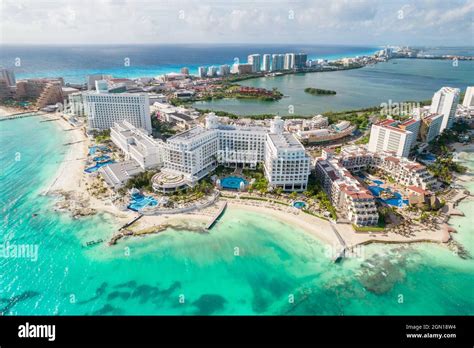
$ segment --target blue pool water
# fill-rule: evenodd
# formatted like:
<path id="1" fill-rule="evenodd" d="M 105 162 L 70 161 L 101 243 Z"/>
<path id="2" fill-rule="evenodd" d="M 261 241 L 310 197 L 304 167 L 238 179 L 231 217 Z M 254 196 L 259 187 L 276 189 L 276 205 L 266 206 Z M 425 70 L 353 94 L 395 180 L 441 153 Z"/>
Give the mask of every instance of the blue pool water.
<path id="1" fill-rule="evenodd" d="M 304 208 L 306 205 L 306 203 L 302 201 L 296 201 L 292 203 L 293 207 L 300 209 Z"/>
<path id="2" fill-rule="evenodd" d="M 436 156 L 432 154 L 427 154 L 423 156 L 422 155 L 422 159 L 430 161 L 434 161 L 436 160 Z"/>
<path id="3" fill-rule="evenodd" d="M 225 189 L 231 189 L 236 190 L 240 189 L 240 186 L 242 182 L 246 185 L 248 184 L 247 180 L 244 179 L 240 177 L 234 176 L 227 176 L 229 177 L 222 178 L 221 181 L 221 187 Z"/>
<path id="4" fill-rule="evenodd" d="M 109 160 L 111 157 L 107 155 L 103 155 L 101 156 L 97 156 L 92 159 L 97 162 L 100 161 Z"/>
<path id="5" fill-rule="evenodd" d="M 373 183 L 379 186 L 384 184 L 384 182 L 380 180 L 373 180 Z"/>
<path id="6" fill-rule="evenodd" d="M 383 201 L 389 205 L 394 206 L 398 206 L 396 207 L 408 205 L 408 200 L 403 200 L 401 194 L 397 192 L 394 193 L 395 198 L 388 199 L 384 200 Z"/>
<path id="7" fill-rule="evenodd" d="M 128 209 L 130 209 L 134 211 L 138 211 L 142 209 L 147 206 L 155 206 L 159 203 L 153 197 L 149 196 L 145 196 L 139 193 L 133 193 L 131 197 L 131 202 L 128 207 Z"/>
<path id="8" fill-rule="evenodd" d="M 115 161 L 112 160 L 108 161 L 100 163 L 96 163 L 96 165 L 92 167 L 90 167 L 84 170 L 87 173 L 92 173 L 96 171 L 102 167 L 109 164 L 114 163 L 114 162 Z"/>
<path id="9" fill-rule="evenodd" d="M 368 188 L 372 194 L 376 196 L 376 197 L 380 196 L 380 193 L 385 190 L 381 187 L 373 185 L 369 186 L 368 187 Z"/>
<path id="10" fill-rule="evenodd" d="M 380 194 L 382 191 L 386 191 L 387 190 L 379 186 L 372 185 L 372 186 L 367 187 L 374 196 L 378 197 L 379 200 L 384 202 L 389 205 L 398 207 L 408 205 L 408 200 L 404 199 L 403 201 L 402 196 L 399 192 L 393 192 L 394 198 L 386 199 L 380 198 Z"/>
<path id="11" fill-rule="evenodd" d="M 89 148 L 89 155 L 93 155 L 99 150 L 103 152 L 110 152 L 110 149 L 106 146 L 92 146 L 90 147 Z"/>

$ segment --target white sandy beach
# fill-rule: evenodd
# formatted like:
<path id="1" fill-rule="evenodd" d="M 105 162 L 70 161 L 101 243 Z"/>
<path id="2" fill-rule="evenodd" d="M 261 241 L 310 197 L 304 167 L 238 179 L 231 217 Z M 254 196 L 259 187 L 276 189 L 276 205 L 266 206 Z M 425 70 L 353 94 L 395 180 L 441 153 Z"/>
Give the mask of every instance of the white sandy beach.
<path id="1" fill-rule="evenodd" d="M 84 174 L 84 170 L 88 152 L 89 140 L 84 133 L 83 129 L 74 127 L 61 117 L 59 121 L 53 121 L 58 127 L 60 131 L 67 132 L 68 137 L 67 142 L 72 144 L 67 146 L 67 153 L 56 174 L 49 187 L 46 188 L 44 194 L 73 193 L 77 197 L 89 201 L 89 207 L 100 212 L 106 212 L 113 215 L 122 222 L 132 219 L 136 214 L 130 211 L 121 211 L 109 201 L 96 198 L 90 195 L 87 189 L 86 183 L 90 183 L 91 179 Z M 60 117 L 58 114 L 48 114 L 43 117 L 50 118 L 56 118 Z"/>
<path id="2" fill-rule="evenodd" d="M 408 237 L 392 232 L 355 232 L 350 224 L 332 224 L 327 221 L 303 212 L 293 208 L 267 202 L 248 200 L 237 200 L 227 199 L 229 209 L 247 210 L 260 213 L 265 216 L 270 216 L 292 226 L 297 226 L 325 244 L 337 246 L 342 245 L 334 230 L 335 228 L 348 248 L 358 245 L 375 242 L 392 243 L 408 243 L 429 241 L 441 243 L 446 241 L 449 234 L 444 226 L 437 231 L 419 228 L 414 231 L 414 235 Z M 135 212 L 120 210 L 107 199 L 97 199 L 88 193 L 86 183 L 91 183 L 91 178 L 83 173 L 88 152 L 89 140 L 85 135 L 83 129 L 74 127 L 62 118 L 54 122 L 61 130 L 68 133 L 68 142 L 75 143 L 67 146 L 68 151 L 52 183 L 46 190 L 45 194 L 52 194 L 64 192 L 74 192 L 76 196 L 87 200 L 89 207 L 101 212 L 106 212 L 114 215 L 118 222 L 124 224 L 139 215 Z M 203 210 L 182 214 L 169 214 L 153 216 L 145 216 L 132 226 L 134 231 L 150 229 L 155 226 L 168 225 L 179 227 L 204 227 L 216 213 L 223 199 L 217 203 Z M 460 151 L 470 151 L 474 146 L 464 146 L 460 144 L 456 144 Z M 52 115 L 45 115 L 43 117 L 58 118 L 57 114 Z"/>

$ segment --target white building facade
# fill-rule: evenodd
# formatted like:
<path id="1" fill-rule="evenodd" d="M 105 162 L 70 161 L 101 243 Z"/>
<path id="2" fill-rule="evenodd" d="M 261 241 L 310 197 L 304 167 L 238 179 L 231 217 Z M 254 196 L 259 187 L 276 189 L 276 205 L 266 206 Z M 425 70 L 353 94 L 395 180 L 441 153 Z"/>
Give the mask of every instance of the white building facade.
<path id="1" fill-rule="evenodd" d="M 394 152 L 397 156 L 404 157 L 408 157 L 410 150 L 414 145 L 417 137 L 421 121 L 412 119 L 404 123 L 400 123 L 394 120 L 388 119 L 373 125 L 372 124 L 368 147 L 369 151 L 374 152 L 383 152 L 381 151 Z"/>
<path id="2" fill-rule="evenodd" d="M 445 129 L 451 128 L 453 123 L 459 99 L 460 90 L 457 88 L 443 87 L 433 95 L 430 111 L 432 113 L 439 114 L 443 115 L 443 120 L 441 126 L 440 132 L 442 133 Z"/>
<path id="3" fill-rule="evenodd" d="M 310 157 L 307 155 L 303 146 L 292 134 L 283 132 L 284 122 L 281 118 L 275 117 L 271 125 L 270 131 L 266 137 L 264 168 L 266 176 L 270 186 L 274 188 L 281 188 L 285 191 L 303 191 L 307 189 L 308 177 L 310 173 Z"/>
<path id="4" fill-rule="evenodd" d="M 146 131 L 135 127 L 129 121 L 123 121 L 114 124 L 114 127 L 111 128 L 111 139 L 115 145 L 121 149 L 125 154 L 127 159 L 132 159 L 138 163 L 142 169 L 147 170 L 153 168 L 161 168 L 163 165 L 163 141 L 155 139 L 149 136 Z"/>
<path id="5" fill-rule="evenodd" d="M 127 121 L 137 128 L 145 129 L 150 134 L 152 130 L 150 114 L 149 99 L 147 94 L 139 93 L 108 93 L 86 92 L 83 94 L 84 108 L 88 123 L 88 128 L 102 130 L 112 128 L 116 122 Z"/>

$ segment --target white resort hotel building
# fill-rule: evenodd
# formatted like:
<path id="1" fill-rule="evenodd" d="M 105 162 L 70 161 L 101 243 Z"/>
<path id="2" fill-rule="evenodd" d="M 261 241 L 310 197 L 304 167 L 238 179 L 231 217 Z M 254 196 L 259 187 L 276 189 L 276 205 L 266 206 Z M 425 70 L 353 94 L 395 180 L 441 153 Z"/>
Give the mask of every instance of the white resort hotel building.
<path id="1" fill-rule="evenodd" d="M 202 178 L 209 174 L 220 164 L 229 167 L 248 168 L 255 169 L 258 163 L 263 163 L 264 171 L 270 186 L 274 188 L 279 187 L 286 191 L 304 191 L 307 187 L 308 177 L 310 173 L 310 158 L 301 144 L 291 133 L 285 133 L 283 129 L 284 122 L 279 116 L 272 120 L 270 129 L 266 127 L 225 125 L 219 124 L 219 118 L 213 113 L 207 115 L 205 127 L 198 126 L 169 138 L 166 142 L 158 141 L 146 135 L 144 131 L 136 130 L 131 123 L 126 121 L 115 124 L 111 131 L 112 141 L 126 154 L 126 158 L 134 159 L 144 170 L 152 167 L 161 168 L 160 172 L 153 177 L 152 182 L 155 191 L 164 192 L 170 192 L 186 186 L 193 186 Z"/>
<path id="2" fill-rule="evenodd" d="M 114 127 L 115 122 L 119 122 L 126 120 L 134 126 L 145 130 L 150 134 L 152 130 L 150 115 L 149 99 L 147 93 L 112 93 L 101 91 L 92 91 L 83 93 L 84 110 L 88 121 L 88 129 L 105 130 Z"/>

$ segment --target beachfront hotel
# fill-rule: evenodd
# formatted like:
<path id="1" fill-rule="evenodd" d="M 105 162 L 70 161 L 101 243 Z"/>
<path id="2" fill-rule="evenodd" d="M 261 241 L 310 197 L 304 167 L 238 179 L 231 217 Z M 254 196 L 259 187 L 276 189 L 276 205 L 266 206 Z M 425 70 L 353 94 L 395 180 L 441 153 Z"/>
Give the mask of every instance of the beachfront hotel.
<path id="1" fill-rule="evenodd" d="M 275 117 L 271 124 L 270 131 L 267 135 L 265 147 L 265 155 L 264 166 L 265 174 L 271 187 L 283 189 L 285 191 L 304 191 L 307 187 L 308 177 L 310 173 L 310 159 L 303 146 L 291 133 L 284 133 L 284 121 L 279 117 Z"/>
<path id="2" fill-rule="evenodd" d="M 130 122 L 123 120 L 125 121 L 115 123 L 111 130 L 111 139 L 126 155 L 126 159 L 132 159 L 138 163 L 142 169 L 160 168 L 163 164 L 162 160 L 163 158 L 162 151 L 163 141 L 152 138 L 145 130 L 134 127 Z"/>
<path id="3" fill-rule="evenodd" d="M 164 166 L 162 170 L 167 173 L 183 176 L 191 187 L 199 180 L 209 174 L 220 164 L 229 167 L 256 168 L 257 164 L 263 162 L 266 176 L 271 187 L 279 187 L 287 191 L 303 191 L 307 186 L 308 177 L 310 173 L 310 160 L 300 142 L 289 133 L 283 133 L 283 120 L 277 116 L 271 123 L 270 129 L 263 127 L 254 127 L 226 125 L 220 124 L 217 116 L 211 112 L 206 118 L 206 127 L 198 126 L 168 139 L 164 146 Z"/>
<path id="4" fill-rule="evenodd" d="M 435 93 L 432 99 L 430 110 L 431 113 L 439 114 L 443 115 L 443 118 L 440 130 L 440 134 L 446 129 L 451 128 L 453 123 L 459 99 L 460 91 L 458 88 L 447 87 L 443 87 Z"/>
<path id="5" fill-rule="evenodd" d="M 343 147 L 338 155 L 328 149 L 323 149 L 321 158 L 316 159 L 315 168 L 316 177 L 324 190 L 328 195 L 333 205 L 343 212 L 351 222 L 357 225 L 372 225 L 377 224 L 378 216 L 374 214 L 375 197 L 357 180 L 353 177 L 352 173 L 358 173 L 367 169 L 380 170 L 394 179 L 397 183 L 407 187 L 416 187 L 425 190 L 431 188 L 436 182 L 424 165 L 411 161 L 404 157 L 396 156 L 392 153 L 386 152 L 371 152 L 364 146 L 353 146 Z"/>
<path id="6" fill-rule="evenodd" d="M 379 219 L 375 198 L 359 181 L 355 179 L 347 169 L 342 166 L 336 158 L 332 158 L 327 152 L 323 152 L 323 157 L 317 160 L 315 168 L 316 177 L 331 201 L 331 204 L 344 214 L 348 220 L 352 223 L 359 226 L 376 225 Z"/>
<path id="7" fill-rule="evenodd" d="M 125 121 L 115 123 L 111 130 L 111 139 L 125 154 L 127 159 L 134 160 L 142 169 L 161 168 L 161 172 L 152 180 L 154 189 L 161 192 L 169 192 L 180 188 L 186 185 L 192 187 L 202 178 L 208 175 L 220 164 L 227 167 L 255 169 L 259 163 L 263 163 L 264 173 L 272 188 L 279 187 L 286 191 L 304 191 L 307 187 L 308 177 L 310 173 L 310 159 L 301 143 L 291 134 L 284 132 L 284 122 L 279 116 L 272 120 L 270 127 L 226 125 L 220 123 L 218 117 L 212 113 L 207 115 L 205 127 L 197 126 L 170 138 L 165 142 L 156 140 L 148 136 L 144 130 L 137 129 L 131 122 Z M 165 177 L 174 178 L 175 186 L 166 181 Z"/>
<path id="8" fill-rule="evenodd" d="M 334 156 L 340 163 L 345 168 L 352 172 L 359 172 L 363 170 L 370 169 L 380 170 L 394 179 L 398 183 L 405 186 L 415 186 L 424 189 L 430 188 L 436 181 L 430 174 L 425 166 L 415 161 L 411 161 L 405 157 L 397 156 L 392 152 L 373 152 L 369 150 L 364 146 L 353 146 L 343 147 L 339 155 Z"/>
<path id="9" fill-rule="evenodd" d="M 247 126 L 225 125 L 219 123 L 219 118 L 214 114 L 209 114 L 206 118 L 206 128 L 216 132 L 219 140 L 217 159 L 219 163 L 227 167 L 238 167 L 254 169 L 257 167 L 257 164 L 264 161 L 266 136 L 269 128 L 257 126 Z"/>
<path id="10" fill-rule="evenodd" d="M 403 157 L 408 157 L 410 150 L 415 144 L 420 126 L 420 120 L 411 118 L 409 120 L 402 122 L 391 119 L 384 120 L 371 126 L 370 138 L 368 146 L 369 151 L 374 152 L 380 152 L 384 151 L 389 152 L 394 152 L 396 156 Z"/>
<path id="11" fill-rule="evenodd" d="M 149 99 L 147 93 L 110 93 L 106 91 L 91 91 L 83 93 L 84 110 L 87 117 L 88 125 L 88 129 L 101 130 L 105 130 L 114 127 L 115 123 L 126 120 L 136 128 L 144 129 L 150 134 L 152 130 L 150 115 Z"/>

